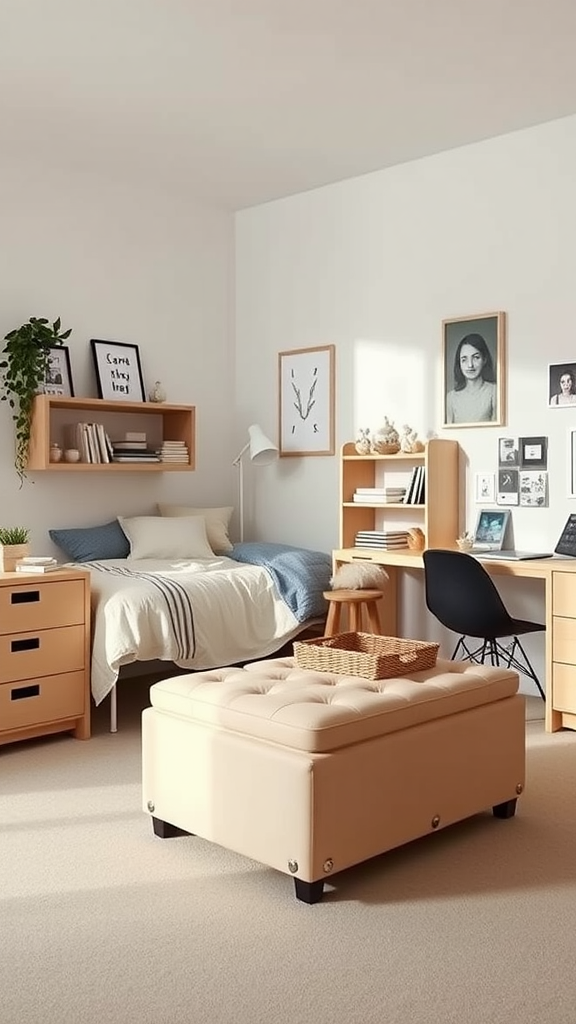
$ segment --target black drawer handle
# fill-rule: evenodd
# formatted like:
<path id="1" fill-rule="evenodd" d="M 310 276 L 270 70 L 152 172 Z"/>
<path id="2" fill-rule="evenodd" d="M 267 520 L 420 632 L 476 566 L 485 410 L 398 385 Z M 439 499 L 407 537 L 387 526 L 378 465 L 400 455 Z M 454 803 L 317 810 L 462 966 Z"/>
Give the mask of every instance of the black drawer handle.
<path id="1" fill-rule="evenodd" d="M 36 684 L 17 688 L 11 691 L 11 700 L 19 700 L 41 695 L 40 694 L 40 684 Z"/>
<path id="2" fill-rule="evenodd" d="M 16 591 L 11 594 L 11 603 L 15 605 L 18 604 L 31 603 L 40 601 L 40 594 L 39 590 L 33 590 L 29 591 Z"/>
<path id="3" fill-rule="evenodd" d="M 40 647 L 40 637 L 34 637 L 32 638 L 28 638 L 11 641 L 11 652 L 15 653 L 23 651 L 38 650 Z"/>

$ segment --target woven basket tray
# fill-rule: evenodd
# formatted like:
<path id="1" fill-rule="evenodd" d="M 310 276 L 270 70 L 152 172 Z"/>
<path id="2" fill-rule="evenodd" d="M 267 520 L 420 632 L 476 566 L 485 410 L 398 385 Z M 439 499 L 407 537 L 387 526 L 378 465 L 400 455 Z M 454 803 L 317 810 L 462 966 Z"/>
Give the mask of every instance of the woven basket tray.
<path id="1" fill-rule="evenodd" d="M 382 679 L 402 675 L 409 671 L 419 671 L 434 667 L 437 659 L 439 644 L 357 632 L 348 632 L 333 636 L 293 642 L 296 664 L 301 668 L 343 675 L 352 675 L 370 679 Z"/>

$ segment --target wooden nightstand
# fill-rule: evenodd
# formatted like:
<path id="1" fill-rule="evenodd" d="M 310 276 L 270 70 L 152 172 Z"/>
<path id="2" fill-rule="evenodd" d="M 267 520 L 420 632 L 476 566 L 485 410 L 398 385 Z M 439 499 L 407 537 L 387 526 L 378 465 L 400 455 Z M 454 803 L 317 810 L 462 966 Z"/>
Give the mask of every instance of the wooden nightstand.
<path id="1" fill-rule="evenodd" d="M 90 738 L 90 603 L 89 572 L 63 569 L 43 574 L 0 573 L 0 744 L 62 731 L 73 731 L 76 739 Z"/>

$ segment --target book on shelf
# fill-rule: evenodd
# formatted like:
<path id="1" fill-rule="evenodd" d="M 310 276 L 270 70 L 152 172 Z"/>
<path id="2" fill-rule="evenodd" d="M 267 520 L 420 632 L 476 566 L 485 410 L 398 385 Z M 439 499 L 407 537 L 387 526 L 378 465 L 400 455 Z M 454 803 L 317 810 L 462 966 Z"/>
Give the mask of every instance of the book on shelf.
<path id="1" fill-rule="evenodd" d="M 132 463 L 130 464 L 158 463 L 162 460 L 154 453 L 151 454 L 147 453 L 138 455 L 134 453 L 135 454 L 124 454 L 120 455 L 114 454 L 112 458 L 112 463 Z"/>
<path id="2" fill-rule="evenodd" d="M 114 451 L 122 451 L 126 450 L 130 451 L 135 450 L 146 450 L 147 446 L 146 440 L 131 441 L 127 440 L 115 440 L 111 442 Z"/>

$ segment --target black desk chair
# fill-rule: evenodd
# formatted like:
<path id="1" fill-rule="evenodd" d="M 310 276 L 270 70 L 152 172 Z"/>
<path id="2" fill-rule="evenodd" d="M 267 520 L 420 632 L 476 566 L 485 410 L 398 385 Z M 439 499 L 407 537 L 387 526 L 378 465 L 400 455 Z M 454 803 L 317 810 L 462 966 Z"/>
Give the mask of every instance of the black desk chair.
<path id="1" fill-rule="evenodd" d="M 426 603 L 429 611 L 446 627 L 461 636 L 452 655 L 452 661 L 459 656 L 477 663 L 504 664 L 530 677 L 536 685 L 544 700 L 545 693 L 519 639 L 519 635 L 546 630 L 544 624 L 512 618 L 507 611 L 498 591 L 489 574 L 477 559 L 463 552 L 430 548 L 423 553 L 425 576 Z M 465 641 L 469 637 L 482 642 L 473 651 Z M 499 642 L 507 636 L 513 639 L 507 647 Z"/>

